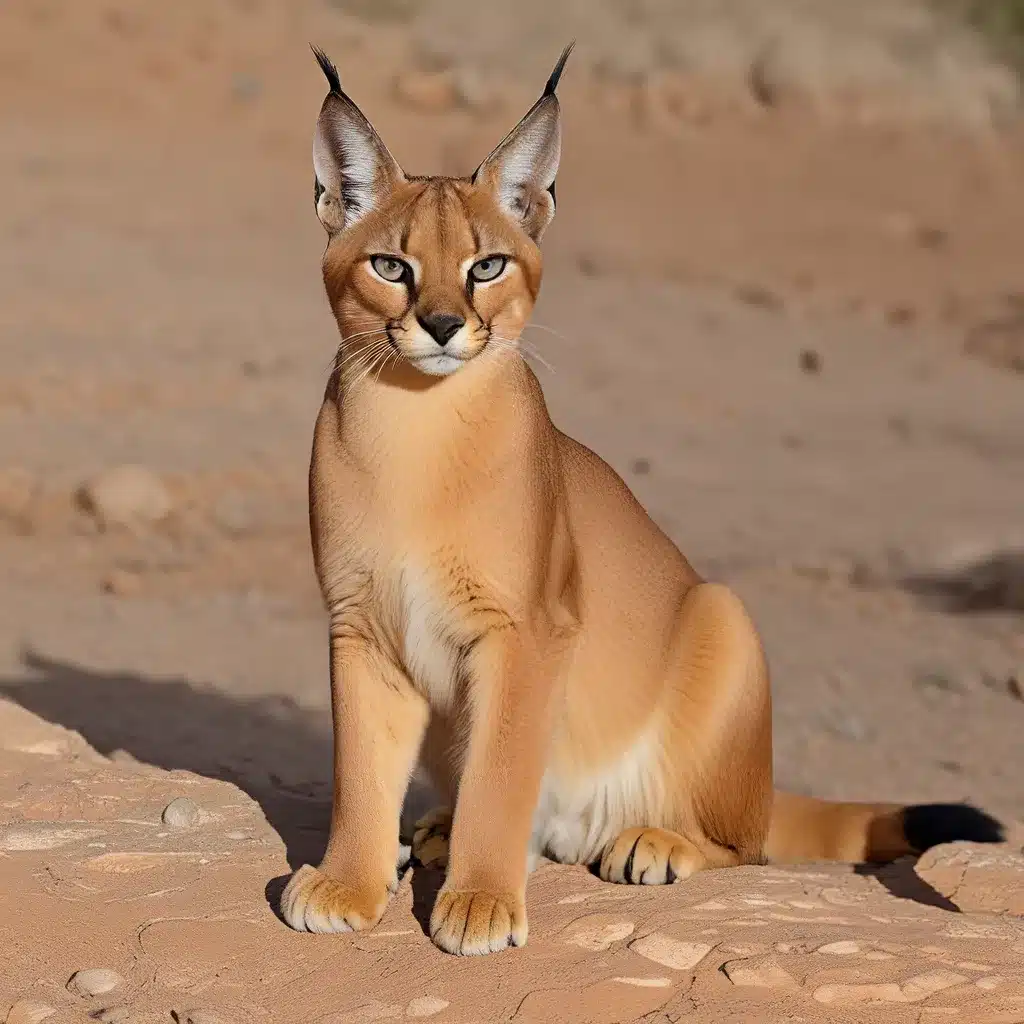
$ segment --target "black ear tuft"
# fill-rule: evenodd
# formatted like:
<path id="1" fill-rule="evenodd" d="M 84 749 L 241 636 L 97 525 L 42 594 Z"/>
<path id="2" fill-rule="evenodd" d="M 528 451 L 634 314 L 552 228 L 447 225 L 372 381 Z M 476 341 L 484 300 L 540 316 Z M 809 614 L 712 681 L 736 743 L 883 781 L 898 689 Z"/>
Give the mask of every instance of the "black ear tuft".
<path id="1" fill-rule="evenodd" d="M 997 820 L 986 813 L 968 804 L 929 804 L 910 806 L 903 809 L 903 831 L 908 844 L 917 852 L 923 852 L 934 846 L 957 841 L 967 841 L 979 843 L 1002 843 L 1005 838 L 1004 826 Z"/>
<path id="2" fill-rule="evenodd" d="M 319 48 L 311 44 L 311 49 L 321 69 L 328 80 L 331 92 L 337 95 L 343 95 L 339 75 L 336 68 L 326 54 Z"/>
<path id="3" fill-rule="evenodd" d="M 558 85 L 568 59 L 575 46 L 575 40 L 573 40 L 564 49 L 554 69 L 549 77 L 542 95 L 547 96 L 555 94 Z"/>

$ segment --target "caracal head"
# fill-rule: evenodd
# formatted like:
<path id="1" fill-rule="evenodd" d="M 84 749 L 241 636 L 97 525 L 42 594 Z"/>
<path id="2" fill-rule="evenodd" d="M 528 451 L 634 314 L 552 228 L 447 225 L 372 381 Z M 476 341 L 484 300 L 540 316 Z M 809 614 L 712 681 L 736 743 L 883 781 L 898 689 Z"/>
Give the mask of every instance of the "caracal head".
<path id="1" fill-rule="evenodd" d="M 314 51 L 331 87 L 319 114 L 313 148 L 316 211 L 330 238 L 323 259 L 324 283 L 343 338 L 338 364 L 359 380 L 396 362 L 413 366 L 420 375 L 448 376 L 485 351 L 513 350 L 536 300 L 542 274 L 538 241 L 554 215 L 556 175 L 560 152 L 560 113 L 555 91 L 572 45 L 562 54 L 539 100 L 469 178 L 411 176 L 403 171 L 361 111 L 342 90 L 336 69 L 321 51 Z"/>

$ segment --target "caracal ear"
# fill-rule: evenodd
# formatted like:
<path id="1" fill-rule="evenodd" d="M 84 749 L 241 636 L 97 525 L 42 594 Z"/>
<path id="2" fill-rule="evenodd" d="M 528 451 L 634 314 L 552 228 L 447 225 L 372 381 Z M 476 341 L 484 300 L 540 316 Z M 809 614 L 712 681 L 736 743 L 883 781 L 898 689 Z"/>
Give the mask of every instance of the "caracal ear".
<path id="1" fill-rule="evenodd" d="M 325 229 L 332 235 L 353 224 L 379 205 L 397 184 L 405 180 L 403 172 L 368 120 L 342 89 L 336 68 L 323 52 L 313 46 L 314 54 L 329 83 L 330 91 L 323 103 L 317 123 L 313 147 L 313 161 L 315 174 L 314 193 L 317 214 Z"/>
<path id="2" fill-rule="evenodd" d="M 541 97 L 516 126 L 482 163 L 473 176 L 473 182 L 491 189 L 502 209 L 537 242 L 555 214 L 555 179 L 559 163 L 561 138 L 560 109 L 555 90 L 574 44 L 570 43 L 562 53 L 548 81 Z"/>

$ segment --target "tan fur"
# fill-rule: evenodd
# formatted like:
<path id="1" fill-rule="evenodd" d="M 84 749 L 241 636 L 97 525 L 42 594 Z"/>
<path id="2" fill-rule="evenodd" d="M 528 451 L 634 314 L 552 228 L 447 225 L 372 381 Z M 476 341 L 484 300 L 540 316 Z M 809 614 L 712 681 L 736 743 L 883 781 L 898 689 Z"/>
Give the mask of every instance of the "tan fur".
<path id="1" fill-rule="evenodd" d="M 725 587 L 703 581 L 603 460 L 552 425 L 538 381 L 514 348 L 541 286 L 538 238 L 554 209 L 545 184 L 557 160 L 557 106 L 552 91 L 474 179 L 408 179 L 334 89 L 321 114 L 317 170 L 335 183 L 322 188 L 317 208 L 331 237 L 323 261 L 324 282 L 343 340 L 316 424 L 310 472 L 311 527 L 316 570 L 330 616 L 331 677 L 336 748 L 334 801 L 329 846 L 319 868 L 300 868 L 281 899 L 284 916 L 295 928 L 333 932 L 370 927 L 378 920 L 395 883 L 400 809 L 416 759 L 452 807 L 421 823 L 413 843 L 420 858 L 448 868 L 430 927 L 435 943 L 453 953 L 483 953 L 526 942 L 525 888 L 529 866 L 542 853 L 564 862 L 595 863 L 608 881 L 665 884 L 704 868 L 763 862 L 766 857 L 860 859 L 909 851 L 891 808 L 829 805 L 773 793 L 769 680 L 760 640 L 739 599 Z M 343 174 L 329 160 L 353 130 L 369 169 L 356 220 L 345 211 Z M 493 253 L 509 257 L 503 277 L 469 291 L 466 268 Z M 416 273 L 405 286 L 383 281 L 369 258 L 378 253 L 399 255 Z M 444 351 L 419 324 L 440 312 L 467 321 Z"/>

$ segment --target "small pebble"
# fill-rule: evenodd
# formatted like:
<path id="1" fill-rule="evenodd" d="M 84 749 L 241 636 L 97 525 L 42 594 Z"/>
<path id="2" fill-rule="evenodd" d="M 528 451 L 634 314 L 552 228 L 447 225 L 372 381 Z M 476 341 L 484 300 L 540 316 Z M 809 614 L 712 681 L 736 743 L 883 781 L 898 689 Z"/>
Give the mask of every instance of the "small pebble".
<path id="1" fill-rule="evenodd" d="M 100 588 L 103 593 L 115 596 L 135 596 L 141 591 L 141 580 L 138 574 L 120 569 L 113 569 L 101 579 Z"/>
<path id="2" fill-rule="evenodd" d="M 72 993 L 83 997 L 87 997 L 104 994 L 113 990 L 123 984 L 123 978 L 115 971 L 105 968 L 91 968 L 77 971 L 69 980 L 66 987 Z"/>
<path id="3" fill-rule="evenodd" d="M 965 692 L 966 687 L 950 673 L 942 669 L 926 669 L 917 673 L 913 680 L 915 686 L 921 689 L 928 689 L 936 691 L 959 693 Z"/>
<path id="4" fill-rule="evenodd" d="M 896 327 L 904 327 L 913 323 L 916 318 L 916 311 L 913 307 L 900 305 L 896 305 L 888 308 L 886 312 L 886 319 L 889 324 Z"/>
<path id="5" fill-rule="evenodd" d="M 186 828 L 193 827 L 198 824 L 201 818 L 201 811 L 197 804 L 187 797 L 180 797 L 171 801 L 164 809 L 160 817 L 163 823 L 180 828 Z"/>
<path id="6" fill-rule="evenodd" d="M 771 957 L 764 957 L 752 959 L 729 961 L 722 966 L 721 970 L 736 987 L 779 989 L 799 987 L 797 981 Z"/>
<path id="7" fill-rule="evenodd" d="M 943 247 L 949 241 L 949 235 L 947 231 L 941 228 L 931 225 L 919 225 L 914 233 L 914 240 L 922 247 L 928 249 L 937 249 Z"/>
<path id="8" fill-rule="evenodd" d="M 197 1008 L 184 1011 L 175 1011 L 172 1015 L 177 1024 L 232 1024 L 226 1018 L 208 1009 Z"/>
<path id="9" fill-rule="evenodd" d="M 799 360 L 799 367 L 804 373 L 814 375 L 818 374 L 822 371 L 823 365 L 823 360 L 821 354 L 812 349 L 805 349 L 800 353 Z"/>
<path id="10" fill-rule="evenodd" d="M 1014 698 L 1019 701 L 1024 701 L 1024 665 L 1019 668 L 1008 676 L 1006 684 L 1007 692 Z"/>
<path id="11" fill-rule="evenodd" d="M 105 470 L 84 483 L 77 492 L 77 500 L 81 508 L 94 517 L 101 529 L 116 527 L 136 527 L 161 521 L 172 511 L 172 498 L 160 476 L 145 467 L 134 465 L 123 465 Z"/>
<path id="12" fill-rule="evenodd" d="M 829 943 L 818 947 L 817 952 L 824 954 L 843 956 L 857 954 L 862 950 L 858 942 L 847 940 Z"/>
<path id="13" fill-rule="evenodd" d="M 57 1010 L 45 1003 L 34 1000 L 21 1000 L 13 1005 L 5 1018 L 6 1024 L 37 1024 L 56 1014 Z"/>
<path id="14" fill-rule="evenodd" d="M 711 951 L 712 946 L 704 943 L 694 943 L 682 941 L 658 932 L 654 932 L 632 942 L 629 946 L 630 950 L 662 966 L 681 971 L 693 970 Z"/>
<path id="15" fill-rule="evenodd" d="M 257 76 L 251 73 L 241 72 L 234 75 L 231 86 L 231 92 L 234 99 L 243 103 L 255 101 L 263 91 L 263 81 Z"/>
<path id="16" fill-rule="evenodd" d="M 131 1012 L 126 1006 L 118 1006 L 103 1009 L 96 1014 L 94 1014 L 95 1018 L 105 1024 L 123 1024 L 130 1019 Z"/>
<path id="17" fill-rule="evenodd" d="M 28 471 L 20 467 L 0 467 L 0 520 L 5 520 L 22 525 L 27 525 L 30 515 L 31 508 L 40 488 L 38 480 Z"/>
<path id="18" fill-rule="evenodd" d="M 397 99 L 406 106 L 418 111 L 434 113 L 443 112 L 451 109 L 457 105 L 459 99 L 455 82 L 452 75 L 446 71 L 431 71 L 409 70 L 397 76 L 394 82 L 394 92 Z"/>
<path id="19" fill-rule="evenodd" d="M 577 930 L 565 941 L 569 944 L 593 951 L 603 951 L 631 935 L 636 928 L 633 922 L 626 921 L 602 924 L 590 922 L 583 927 Z"/>
<path id="20" fill-rule="evenodd" d="M 742 285 L 735 290 L 736 297 L 745 304 L 775 312 L 782 310 L 784 306 L 784 302 L 777 294 L 766 288 L 756 285 Z"/>
<path id="21" fill-rule="evenodd" d="M 412 1017 L 428 1017 L 436 1014 L 449 1007 L 449 1001 L 433 996 L 423 996 L 410 1001 L 406 1008 L 406 1015 Z"/>

